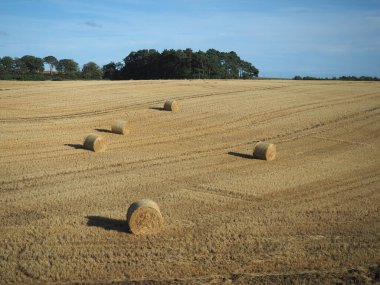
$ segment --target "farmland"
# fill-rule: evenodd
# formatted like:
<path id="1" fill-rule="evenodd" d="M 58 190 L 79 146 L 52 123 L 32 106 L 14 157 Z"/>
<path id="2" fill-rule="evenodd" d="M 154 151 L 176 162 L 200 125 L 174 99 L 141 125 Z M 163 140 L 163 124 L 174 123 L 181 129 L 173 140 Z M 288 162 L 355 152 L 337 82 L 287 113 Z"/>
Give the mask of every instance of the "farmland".
<path id="1" fill-rule="evenodd" d="M 246 284 L 250 282 L 281 284 L 372 283 L 379 278 L 380 252 L 380 83 L 368 82 L 259 80 L 202 80 L 160 81 L 144 81 L 0 82 L 0 283 L 53 283 L 64 284 L 73 282 L 131 284 Z M 157 201 L 164 219 L 164 227 L 158 234 L 137 236 L 128 232 L 125 220 L 128 205 L 144 197 Z M 258 140 L 276 144 L 277 158 L 272 161 L 252 159 L 252 148 Z M 107 140 L 107 151 L 96 153 L 82 148 L 84 137 L 90 133 L 96 133 Z M 125 136 L 109 133 L 112 122 L 119 119 L 127 121 L 130 133 Z M 179 112 L 162 111 L 164 101 L 175 98 L 182 106 Z"/>

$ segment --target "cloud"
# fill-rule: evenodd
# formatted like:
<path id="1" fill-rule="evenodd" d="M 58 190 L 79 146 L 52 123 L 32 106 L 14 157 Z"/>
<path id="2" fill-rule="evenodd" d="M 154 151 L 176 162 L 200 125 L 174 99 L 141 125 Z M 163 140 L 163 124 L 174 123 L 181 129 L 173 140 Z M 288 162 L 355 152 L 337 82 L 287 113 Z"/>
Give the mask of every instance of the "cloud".
<path id="1" fill-rule="evenodd" d="M 0 36 L 8 36 L 9 34 L 8 33 L 4 31 L 0 31 Z"/>
<path id="2" fill-rule="evenodd" d="M 86 21 L 84 24 L 89 27 L 94 28 L 102 28 L 102 25 L 99 24 L 93 21 Z"/>

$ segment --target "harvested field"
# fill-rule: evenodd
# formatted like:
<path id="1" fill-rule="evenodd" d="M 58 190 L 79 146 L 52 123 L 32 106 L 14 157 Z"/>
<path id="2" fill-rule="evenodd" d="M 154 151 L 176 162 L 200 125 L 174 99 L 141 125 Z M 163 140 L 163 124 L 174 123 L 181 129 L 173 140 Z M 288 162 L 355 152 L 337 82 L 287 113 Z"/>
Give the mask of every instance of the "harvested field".
<path id="1" fill-rule="evenodd" d="M 0 283 L 37 284 L 99 283 L 128 284 L 306 284 L 358 284 L 379 282 L 380 252 L 380 83 L 324 81 L 239 81 L 172 81 L 0 82 Z M 152 199 L 159 205 L 164 221 L 162 230 L 154 235 L 132 235 L 126 229 L 126 211 L 132 202 L 145 198 Z M 277 158 L 271 162 L 252 158 L 252 150 L 257 140 L 276 144 Z M 96 153 L 83 148 L 84 134 L 97 133 L 107 140 L 107 152 Z M 118 119 L 126 120 L 131 131 L 128 137 L 110 133 L 110 123 Z M 162 111 L 162 104 L 168 98 L 175 98 L 181 103 L 181 110 L 175 113 Z"/>

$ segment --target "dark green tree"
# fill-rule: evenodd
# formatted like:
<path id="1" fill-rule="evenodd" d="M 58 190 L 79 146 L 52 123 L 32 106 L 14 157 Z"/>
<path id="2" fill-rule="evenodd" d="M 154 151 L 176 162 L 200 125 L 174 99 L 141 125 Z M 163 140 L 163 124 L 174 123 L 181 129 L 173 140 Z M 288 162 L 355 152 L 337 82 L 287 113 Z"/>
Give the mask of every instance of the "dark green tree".
<path id="1" fill-rule="evenodd" d="M 79 69 L 78 63 L 71 59 L 60 59 L 57 65 L 57 71 L 64 75 L 68 78 L 71 79 L 75 79 L 78 77 Z"/>
<path id="2" fill-rule="evenodd" d="M 0 58 L 0 71 L 3 73 L 12 73 L 14 70 L 15 66 L 15 62 L 13 58 L 9 56 L 5 56 L 2 58 Z"/>
<path id="3" fill-rule="evenodd" d="M 199 79 L 214 78 L 212 79 L 225 78 L 233 79 L 242 78 L 246 79 L 257 77 L 259 72 L 252 64 L 242 60 L 236 53 L 232 51 L 228 53 L 218 51 L 214 49 L 210 49 L 206 53 L 202 51 L 194 52 L 190 49 L 182 50 L 177 50 L 169 49 L 160 53 L 155 50 L 140 50 L 136 52 L 131 52 L 124 60 L 125 64 L 120 75 L 122 79 L 188 79 L 195 78 Z M 104 67 L 107 71 L 107 78 L 111 78 L 108 74 L 115 72 L 115 68 L 112 64 Z"/>
<path id="4" fill-rule="evenodd" d="M 241 60 L 239 66 L 239 78 L 246 79 L 248 79 L 253 78 L 258 76 L 259 70 L 252 65 L 251 63 Z"/>
<path id="5" fill-rule="evenodd" d="M 188 48 L 183 51 L 181 50 L 177 50 L 177 54 L 179 59 L 179 65 L 177 68 L 176 73 L 177 78 L 181 79 L 190 78 L 192 77 L 192 71 L 191 64 L 193 56 L 193 52 L 192 49 Z"/>
<path id="6" fill-rule="evenodd" d="M 169 49 L 171 50 L 164 50 L 159 57 L 160 77 L 160 78 L 165 79 L 179 79 L 179 73 L 181 62 L 180 56 L 179 56 L 178 52 L 173 49 Z"/>
<path id="7" fill-rule="evenodd" d="M 24 60 L 23 60 L 19 58 L 15 58 L 14 62 L 15 62 L 14 68 L 14 72 L 19 75 L 25 74 L 30 72 L 30 70 Z"/>
<path id="8" fill-rule="evenodd" d="M 43 72 L 44 70 L 43 60 L 40 58 L 34 56 L 28 55 L 26 55 L 21 58 L 21 59 L 25 64 L 27 68 L 30 73 L 34 73 Z"/>
<path id="9" fill-rule="evenodd" d="M 218 51 L 214 49 L 209 49 L 206 53 L 206 55 L 208 59 L 207 74 L 208 78 L 213 79 L 223 78 L 225 72 L 224 71 L 221 60 L 221 53 Z"/>
<path id="10" fill-rule="evenodd" d="M 99 80 L 102 79 L 103 72 L 97 64 L 93 62 L 89 62 L 85 64 L 84 65 L 82 69 L 82 78 L 85 79 Z"/>
<path id="11" fill-rule="evenodd" d="M 58 61 L 56 57 L 52 56 L 47 56 L 43 58 L 44 63 L 47 63 L 49 66 L 49 68 L 50 73 L 51 75 L 54 68 L 56 69 L 58 64 Z"/>
<path id="12" fill-rule="evenodd" d="M 103 66 L 102 69 L 103 74 L 103 78 L 106 79 L 116 80 L 121 79 L 121 70 L 122 70 L 124 65 L 120 62 L 114 63 L 115 62 L 110 62 L 110 63 Z"/>
<path id="13" fill-rule="evenodd" d="M 202 51 L 195 52 L 192 58 L 192 76 L 193 78 L 202 79 L 206 79 L 207 77 L 208 72 L 209 61 L 206 54 Z"/>
<path id="14" fill-rule="evenodd" d="M 149 50 L 145 49 L 144 50 L 140 50 L 136 52 L 131 52 L 124 60 L 124 67 L 122 71 L 123 75 L 123 78 L 128 79 L 156 79 L 158 75 L 158 62 L 159 54 L 156 50 L 152 49 Z"/>

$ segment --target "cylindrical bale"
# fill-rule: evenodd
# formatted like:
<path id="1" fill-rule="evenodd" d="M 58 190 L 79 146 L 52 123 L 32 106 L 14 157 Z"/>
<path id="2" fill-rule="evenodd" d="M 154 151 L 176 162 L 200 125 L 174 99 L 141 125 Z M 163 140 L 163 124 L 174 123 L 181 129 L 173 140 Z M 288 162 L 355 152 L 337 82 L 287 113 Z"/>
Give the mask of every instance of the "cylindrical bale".
<path id="1" fill-rule="evenodd" d="M 129 206 L 127 213 L 127 222 L 131 233 L 136 234 L 145 234 L 154 233 L 158 232 L 161 228 L 163 224 L 163 218 L 159 209 L 158 205 L 153 201 L 149 199 L 143 199 L 135 202 Z"/>
<path id="2" fill-rule="evenodd" d="M 257 142 L 255 146 L 253 152 L 253 157 L 257 159 L 260 159 L 270 161 L 275 159 L 276 155 L 276 148 L 274 144 L 265 142 Z"/>
<path id="3" fill-rule="evenodd" d="M 172 100 L 170 101 L 166 101 L 164 105 L 164 110 L 175 112 L 179 111 L 180 107 L 179 104 L 176 100 Z"/>
<path id="4" fill-rule="evenodd" d="M 129 131 L 126 124 L 128 124 L 125 121 L 121 120 L 117 120 L 112 123 L 111 130 L 113 133 L 118 134 L 125 135 L 129 133 Z"/>
<path id="5" fill-rule="evenodd" d="M 95 152 L 102 152 L 106 150 L 106 142 L 104 138 L 96 134 L 89 134 L 85 139 L 83 145 L 85 149 L 91 150 Z"/>

